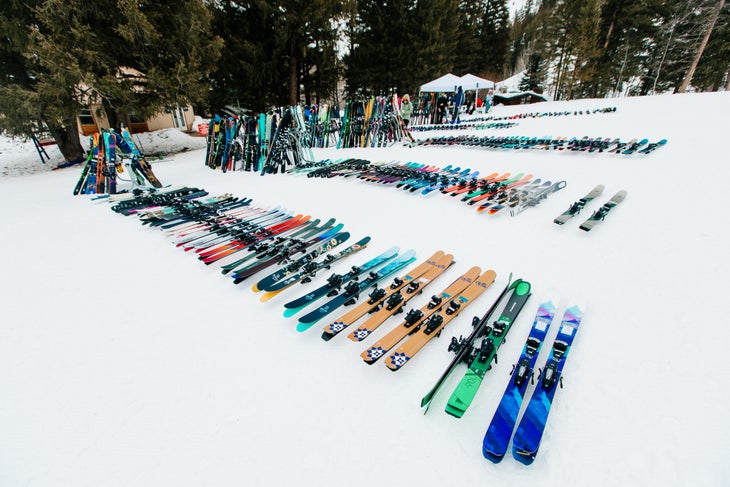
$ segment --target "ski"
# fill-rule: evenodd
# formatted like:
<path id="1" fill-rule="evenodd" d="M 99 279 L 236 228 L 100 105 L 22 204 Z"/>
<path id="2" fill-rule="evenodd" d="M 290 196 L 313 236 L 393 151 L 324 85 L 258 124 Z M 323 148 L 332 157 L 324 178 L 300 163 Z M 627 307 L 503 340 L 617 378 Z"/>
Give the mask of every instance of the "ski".
<path id="1" fill-rule="evenodd" d="M 464 376 L 455 389 L 448 401 L 445 409 L 447 413 L 458 418 L 462 417 L 473 400 L 480 386 L 487 371 L 491 369 L 492 360 L 496 363 L 498 350 L 524 305 L 530 296 L 531 286 L 528 281 L 518 280 L 511 286 L 512 290 L 498 319 L 491 325 L 486 328 L 481 344 L 477 346 L 473 343 L 457 342 L 453 339 L 451 344 L 457 347 L 466 346 L 470 347 L 466 359 L 468 368 Z"/>
<path id="2" fill-rule="evenodd" d="M 265 291 L 261 298 L 262 303 L 267 301 L 297 282 L 306 283 L 310 282 L 319 270 L 324 269 L 328 269 L 337 261 L 363 249 L 366 247 L 371 238 L 368 236 L 335 254 L 328 254 L 319 262 L 312 261 L 305 263 L 297 273 L 289 275 L 283 279 L 270 285 L 263 289 L 258 285 L 259 290 Z"/>
<path id="3" fill-rule="evenodd" d="M 137 165 L 140 171 L 153 187 L 158 188 L 162 187 L 162 183 L 157 178 L 154 174 L 151 167 L 134 142 L 128 128 L 122 126 L 121 131 L 121 136 L 115 133 L 116 139 L 116 146 L 120 147 L 125 153 L 132 154 L 132 162 Z"/>
<path id="4" fill-rule="evenodd" d="M 353 304 L 358 300 L 360 296 L 366 289 L 375 285 L 380 281 L 386 278 L 397 271 L 415 261 L 415 252 L 412 250 L 408 250 L 377 271 L 370 272 L 367 277 L 362 280 L 354 280 L 348 283 L 340 294 L 334 297 L 318 308 L 299 318 L 296 330 L 301 332 L 305 331 L 322 318 L 341 306 Z"/>
<path id="5" fill-rule="evenodd" d="M 595 225 L 604 220 L 606 216 L 613 208 L 624 200 L 627 194 L 626 190 L 622 190 L 618 192 L 600 208 L 594 212 L 592 216 L 582 223 L 579 228 L 585 231 L 590 231 Z"/>
<path id="6" fill-rule="evenodd" d="M 345 274 L 334 274 L 330 276 L 325 284 L 314 290 L 283 305 L 286 309 L 284 313 L 284 317 L 290 317 L 316 300 L 326 295 L 331 296 L 337 295 L 342 285 L 356 278 L 362 274 L 371 271 L 376 267 L 392 259 L 398 255 L 399 248 L 394 246 L 376 257 L 359 266 L 353 266 L 350 271 Z"/>
<path id="7" fill-rule="evenodd" d="M 657 142 L 654 142 L 649 144 L 644 148 L 637 151 L 637 153 L 648 154 L 667 143 L 667 139 L 662 139 Z"/>
<path id="8" fill-rule="evenodd" d="M 235 284 L 238 284 L 247 278 L 273 265 L 290 260 L 292 256 L 300 252 L 306 253 L 307 249 L 325 240 L 329 240 L 328 245 L 333 248 L 349 238 L 349 232 L 341 232 L 344 224 L 339 224 L 331 228 L 325 229 L 318 229 L 314 236 L 309 236 L 304 239 L 288 239 L 281 244 L 258 256 L 258 261 L 244 268 L 240 268 L 233 272 L 232 276 Z M 315 255 L 308 258 L 310 259 L 315 258 L 319 253 Z M 304 259 L 309 256 L 305 253 Z"/>
<path id="9" fill-rule="evenodd" d="M 527 388 L 533 377 L 533 371 L 543 342 L 548 332 L 557 308 L 557 302 L 549 299 L 542 302 L 539 306 L 530 332 L 517 362 L 513 367 L 510 379 L 500 402 L 484 436 L 483 445 L 483 453 L 484 457 L 495 463 L 499 463 L 506 453 Z"/>
<path id="10" fill-rule="evenodd" d="M 288 256 L 283 262 L 284 264 L 280 268 L 261 279 L 252 286 L 252 292 L 258 292 L 264 290 L 274 285 L 274 284 L 299 271 L 308 264 L 314 261 L 324 253 L 333 249 L 350 238 L 349 232 L 343 232 L 333 236 L 329 235 L 320 237 L 318 240 L 328 240 L 321 244 L 298 259 L 292 260 Z"/>
<path id="11" fill-rule="evenodd" d="M 544 368 L 538 378 L 538 383 L 535 389 L 514 435 L 512 451 L 514 458 L 525 465 L 531 464 L 537 455 L 541 440 L 558 385 L 562 386 L 562 371 L 585 311 L 584 307 L 574 305 L 565 310 L 557 336 L 554 341 Z"/>
<path id="12" fill-rule="evenodd" d="M 457 316 L 492 284 L 497 276 L 493 270 L 487 270 L 453 300 L 447 304 L 437 313 L 432 315 L 420 324 L 420 328 L 411 336 L 394 352 L 387 359 L 386 366 L 393 371 L 398 370 L 411 360 L 416 353 L 433 337 L 439 335 L 445 326 Z"/>
<path id="13" fill-rule="evenodd" d="M 224 275 L 240 267 L 253 258 L 257 257 L 266 252 L 285 243 L 289 239 L 300 238 L 307 238 L 319 232 L 332 228 L 336 219 L 332 218 L 319 227 L 320 219 L 308 222 L 307 224 L 290 234 L 281 235 L 269 241 L 260 242 L 250 246 L 247 249 L 250 253 L 246 256 L 227 264 L 221 266 L 221 273 Z M 262 214 L 256 214 L 251 218 L 247 218 L 223 230 L 224 237 L 229 241 L 233 239 L 235 235 L 239 235 L 263 225 L 261 219 L 265 219 L 267 225 L 271 225 L 271 218 L 280 219 L 281 215 L 285 215 L 282 210 L 276 209 L 268 211 Z"/>
<path id="14" fill-rule="evenodd" d="M 419 309 L 412 309 L 406 313 L 404 320 L 376 343 L 361 353 L 361 357 L 367 364 L 372 364 L 383 356 L 409 334 L 418 330 L 421 323 L 439 310 L 447 303 L 462 292 L 479 277 L 481 270 L 478 266 L 474 266 L 448 286 L 440 293 L 431 297 L 429 301 Z M 371 334 L 374 329 L 367 328 L 363 325 L 349 336 L 355 341 L 361 341 Z"/>
<path id="15" fill-rule="evenodd" d="M 305 224 L 309 221 L 310 216 L 297 215 L 275 225 L 265 228 L 261 228 L 251 231 L 247 231 L 242 235 L 237 237 L 232 241 L 221 246 L 200 253 L 199 259 L 208 265 L 243 249 L 251 245 L 268 239 L 277 234 L 286 232 Z"/>
<path id="16" fill-rule="evenodd" d="M 475 316 L 472 321 L 472 327 L 475 328 L 465 340 L 462 336 L 458 341 L 453 336 L 449 350 L 454 351 L 456 355 L 452 360 L 435 384 L 421 400 L 421 407 L 426 407 L 424 414 L 427 412 L 433 398 L 458 364 L 464 361 L 469 351 L 469 346 L 459 346 L 457 349 L 454 345 L 460 343 L 468 344 L 472 343 L 475 339 L 484 334 L 489 325 L 489 319 L 510 289 L 522 280 L 519 280 L 512 284 L 512 274 L 510 274 L 506 285 L 487 312 L 483 315 L 481 319 Z"/>
<path id="17" fill-rule="evenodd" d="M 528 208 L 539 205 L 542 201 L 552 194 L 566 187 L 568 183 L 565 181 L 561 181 L 554 183 L 547 187 L 542 189 L 535 193 L 527 196 L 524 198 L 509 203 L 510 208 L 510 215 L 514 217 Z"/>
<path id="18" fill-rule="evenodd" d="M 621 152 L 622 154 L 629 155 L 633 154 L 643 146 L 648 143 L 648 138 L 647 140 L 646 138 L 632 144 L 628 144 L 630 145 L 622 151 Z"/>
<path id="19" fill-rule="evenodd" d="M 453 262 L 454 256 L 439 250 L 424 262 L 400 278 L 395 278 L 392 284 L 387 288 L 377 288 L 370 293 L 367 300 L 323 328 L 322 340 L 328 341 L 367 313 L 372 313 L 389 307 L 393 309 L 399 305 L 397 296 L 403 298 L 401 290 L 405 290 L 406 295 L 417 294 L 426 285 L 447 269 Z"/>
<path id="20" fill-rule="evenodd" d="M 575 216 L 591 201 L 602 194 L 605 185 L 597 185 L 596 187 L 570 206 L 566 211 L 554 219 L 555 224 L 562 225 Z"/>

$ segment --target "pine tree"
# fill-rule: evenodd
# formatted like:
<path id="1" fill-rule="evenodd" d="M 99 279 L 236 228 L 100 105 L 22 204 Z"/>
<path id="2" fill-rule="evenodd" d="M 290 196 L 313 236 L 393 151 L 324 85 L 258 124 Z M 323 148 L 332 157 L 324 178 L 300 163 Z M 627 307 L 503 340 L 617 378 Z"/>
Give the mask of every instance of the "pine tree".
<path id="1" fill-rule="evenodd" d="M 386 93 L 395 88 L 402 93 L 414 93 L 420 84 L 453 70 L 459 25 L 457 0 L 359 0 L 357 13 L 351 23 L 351 50 L 346 59 L 346 77 L 348 94 L 352 96 L 360 94 L 368 95 Z"/>
<path id="2" fill-rule="evenodd" d="M 71 160 L 84 155 L 79 140 L 76 116 L 79 110 L 93 102 L 101 102 L 113 126 L 117 117 L 133 111 L 140 115 L 152 115 L 168 105 L 200 102 L 207 93 L 207 72 L 214 68 L 221 42 L 210 33 L 210 16 L 202 0 L 101 0 L 91 3 L 80 0 L 45 0 L 21 9 L 7 10 L 13 17 L 5 17 L 12 22 L 24 22 L 28 28 L 24 42 L 15 52 L 24 55 L 23 67 L 30 82 L 24 82 L 22 78 L 5 79 L 3 94 L 10 94 L 13 99 L 0 105 L 1 119 L 13 118 L 17 127 L 23 126 L 23 120 L 40 120 L 47 124 L 66 159 Z"/>
<path id="3" fill-rule="evenodd" d="M 544 78 L 545 74 L 543 68 L 543 64 L 541 56 L 536 53 L 534 53 L 529 56 L 527 67 L 519 84 L 519 89 L 523 91 L 533 91 L 539 93 L 543 91 L 542 86 L 544 82 Z"/>

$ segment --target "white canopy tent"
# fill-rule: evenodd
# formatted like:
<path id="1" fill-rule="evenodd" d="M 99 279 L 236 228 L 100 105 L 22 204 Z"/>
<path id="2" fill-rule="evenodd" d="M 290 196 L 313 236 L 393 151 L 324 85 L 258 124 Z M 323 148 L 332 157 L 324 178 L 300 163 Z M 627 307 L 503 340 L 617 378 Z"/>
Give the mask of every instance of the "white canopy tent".
<path id="1" fill-rule="evenodd" d="M 493 81 L 483 78 L 477 76 L 469 73 L 461 77 L 459 86 L 462 86 L 465 91 L 469 90 L 473 90 L 486 89 L 494 88 L 495 84 Z"/>
<path id="2" fill-rule="evenodd" d="M 448 73 L 434 80 L 420 86 L 420 92 L 453 92 L 455 88 L 461 85 L 461 78 L 451 73 Z"/>
<path id="3" fill-rule="evenodd" d="M 495 84 L 493 81 L 482 78 L 469 73 L 461 77 L 462 82 L 461 85 L 465 91 L 468 90 L 475 90 L 475 100 L 478 98 L 480 89 L 487 89 L 494 88 Z"/>
<path id="4" fill-rule="evenodd" d="M 425 84 L 420 86 L 420 92 L 433 92 L 437 93 L 446 92 L 454 92 L 460 85 L 464 91 L 470 90 L 474 90 L 476 94 L 475 98 L 477 98 L 480 89 L 489 89 L 495 87 L 495 82 L 469 73 L 463 76 L 459 77 L 449 73 Z"/>

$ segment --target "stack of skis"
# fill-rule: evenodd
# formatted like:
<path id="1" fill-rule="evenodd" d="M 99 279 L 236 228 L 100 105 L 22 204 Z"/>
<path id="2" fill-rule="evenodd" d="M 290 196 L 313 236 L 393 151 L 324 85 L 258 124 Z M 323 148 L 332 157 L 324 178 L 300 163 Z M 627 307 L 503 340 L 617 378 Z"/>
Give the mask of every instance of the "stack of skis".
<path id="1" fill-rule="evenodd" d="M 404 122 L 400 110 L 401 101 L 396 93 L 389 96 L 378 96 L 363 100 L 353 100 L 346 104 L 343 116 L 340 138 L 336 148 L 369 147 L 386 147 L 407 139 L 410 143 L 414 141 Z"/>
<path id="2" fill-rule="evenodd" d="M 118 190 L 117 186 L 119 181 L 130 183 L 133 190 L 150 186 L 157 188 L 163 186 L 153 172 L 151 167 L 134 142 L 128 129 L 122 125 L 121 133 L 117 132 L 112 129 L 105 130 L 90 137 L 90 150 L 76 185 L 73 191 L 73 195 L 84 194 L 115 194 Z M 121 176 L 126 172 L 127 176 Z"/>
<path id="3" fill-rule="evenodd" d="M 315 160 L 310 150 L 313 144 L 308 126 L 301 106 L 285 107 L 260 114 L 256 117 L 237 115 L 223 118 L 218 115 L 209 121 L 205 164 L 212 169 L 220 169 L 224 172 L 240 170 L 261 172 L 262 174 L 279 172 Z"/>

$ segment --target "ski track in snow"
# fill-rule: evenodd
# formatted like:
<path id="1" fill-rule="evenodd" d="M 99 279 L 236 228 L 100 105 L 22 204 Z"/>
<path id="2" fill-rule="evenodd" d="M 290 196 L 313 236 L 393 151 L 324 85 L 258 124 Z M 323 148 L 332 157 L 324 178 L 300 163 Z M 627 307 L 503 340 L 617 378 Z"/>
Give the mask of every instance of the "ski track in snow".
<path id="1" fill-rule="evenodd" d="M 726 486 L 730 473 L 724 454 L 730 450 L 727 391 L 730 374 L 723 352 L 730 334 L 719 310 L 727 289 L 730 197 L 727 158 L 719 141 L 726 137 L 730 92 L 632 98 L 589 100 L 494 108 L 490 115 L 618 107 L 616 113 L 523 119 L 514 128 L 474 133 L 669 139 L 668 145 L 648 156 L 396 146 L 382 149 L 315 149 L 317 159 L 353 157 L 469 167 L 482 173 L 526 171 L 544 179 L 568 181 L 566 188 L 518 216 L 477 214 L 474 208 L 439 193 L 423 196 L 357 180 L 212 171 L 204 166 L 204 139 L 168 131 L 140 136 L 147 153 L 173 153 L 152 166 L 162 183 L 199 186 L 214 195 L 229 192 L 263 206 L 279 205 L 323 220 L 335 216 L 352 235 L 348 244 L 370 234 L 370 245 L 305 286 L 298 285 L 263 304 L 250 289 L 253 277 L 234 287 L 215 264 L 207 266 L 171 244 L 165 235 L 111 211 L 107 204 L 71 195 L 81 167 L 49 171 L 61 158 L 42 166 L 32 146 L 0 137 L 0 204 L 5 210 L 2 220 L 3 283 L 0 295 L 0 432 L 0 485 L 193 485 L 398 485 L 625 486 Z M 457 262 L 409 304 L 418 308 L 472 265 L 497 271 L 496 283 L 396 374 L 380 363 L 366 367 L 358 356 L 403 318 L 391 318 L 365 341 L 355 344 L 342 335 L 322 342 L 320 329 L 340 315 L 336 312 L 304 333 L 295 332 L 296 319 L 282 318 L 282 304 L 321 284 L 329 272 L 343 272 L 395 245 L 416 251 L 419 263 L 439 248 L 454 254 Z M 481 443 L 542 297 L 555 290 L 561 298 L 561 309 L 577 298 L 588 307 L 564 370 L 565 388 L 558 391 L 536 463 L 526 468 L 508 456 L 497 466 L 482 458 Z M 424 416 L 418 404 L 450 360 L 449 337 L 469 334 L 471 317 L 484 313 L 512 273 L 531 282 L 534 291 L 467 413 L 459 421 L 442 411 L 465 368 L 456 369 Z M 627 198 L 588 234 L 577 226 L 620 188 L 628 191 Z M 604 193 L 564 226 L 554 225 L 551 220 L 600 182 Z M 542 366 L 558 327 L 554 323 L 537 364 Z"/>

